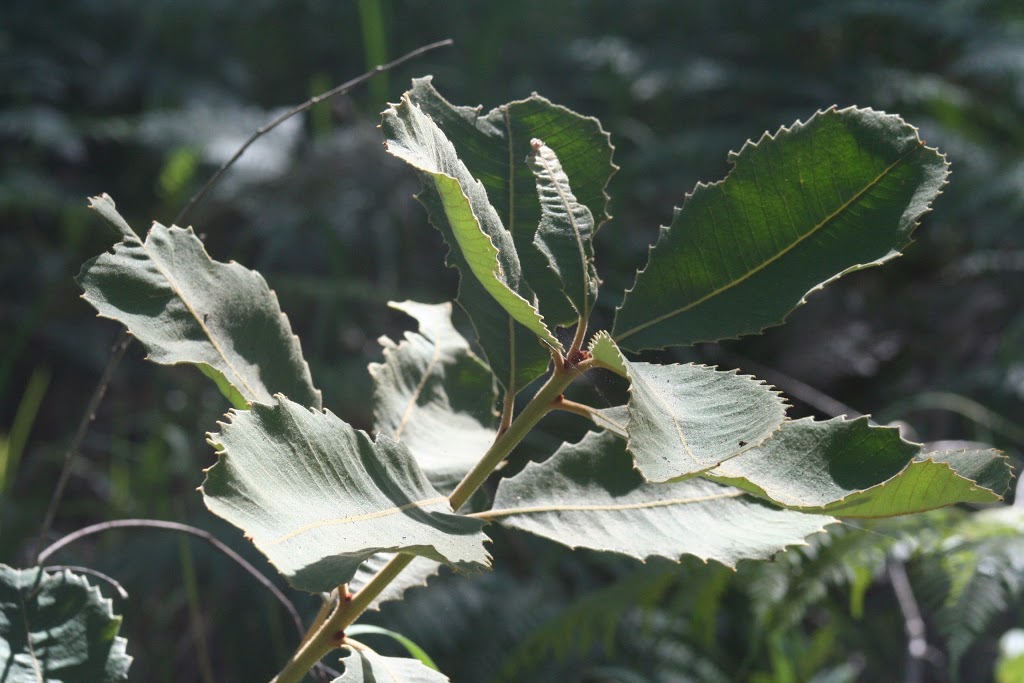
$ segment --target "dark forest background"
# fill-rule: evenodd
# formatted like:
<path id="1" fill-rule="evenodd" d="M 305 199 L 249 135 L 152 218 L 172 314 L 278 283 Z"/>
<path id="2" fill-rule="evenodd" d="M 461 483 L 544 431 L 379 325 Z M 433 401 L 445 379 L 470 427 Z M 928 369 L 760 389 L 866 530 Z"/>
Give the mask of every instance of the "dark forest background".
<path id="1" fill-rule="evenodd" d="M 386 307 L 388 300 L 440 301 L 453 297 L 458 278 L 441 266 L 445 247 L 412 197 L 419 183 L 382 147 L 377 114 L 419 75 L 433 74 L 436 87 L 453 103 L 490 108 L 535 92 L 601 121 L 616 146 L 610 222 L 597 237 L 597 266 L 604 283 L 599 312 L 607 321 L 661 226 L 697 181 L 722 178 L 729 150 L 832 105 L 860 105 L 901 114 L 952 162 L 952 179 L 903 257 L 881 269 L 857 273 L 811 298 L 785 325 L 753 338 L 689 350 L 674 357 L 742 368 L 777 385 L 791 397 L 796 415 L 873 414 L 881 423 L 899 421 L 916 441 L 973 440 L 995 444 L 1020 464 L 1024 438 L 1024 7 L 1018 0 L 622 1 L 496 3 L 404 1 L 71 0 L 49 3 L 12 0 L 0 13 L 0 559 L 21 566 L 37 533 L 68 445 L 119 331 L 82 301 L 73 278 L 84 261 L 112 246 L 115 237 L 86 207 L 86 197 L 107 191 L 138 232 L 154 220 L 168 224 L 194 192 L 251 132 L 284 109 L 423 43 L 450 37 L 456 42 L 296 118 L 258 142 L 189 218 L 214 258 L 261 270 L 291 319 L 327 407 L 357 425 L 372 430 L 366 364 L 380 358 L 378 335 L 399 336 L 410 322 Z M 948 597 L 963 575 L 950 545 L 973 518 L 964 510 L 863 529 L 851 527 L 765 567 L 730 571 L 693 562 L 670 567 L 570 556 L 532 538 L 508 536 L 493 574 L 443 578 L 369 619 L 401 630 L 420 642 L 457 683 L 484 681 L 899 680 L 905 675 L 904 617 L 889 586 L 893 562 L 908 569 L 927 621 L 930 650 L 922 680 L 993 678 L 1000 635 L 1021 623 L 1024 546 L 1013 534 L 998 543 L 1005 557 L 984 572 L 985 553 L 972 546 L 973 577 L 986 576 L 978 620 L 950 613 Z M 121 580 L 132 599 L 119 603 L 137 681 L 268 680 L 292 650 L 297 636 L 275 602 L 222 555 L 176 535 L 121 530 L 69 548 L 59 561 L 92 566 Z M 150 366 L 136 344 L 118 369 L 83 445 L 55 525 L 54 537 L 96 521 L 138 516 L 177 520 L 211 530 L 277 580 L 276 572 L 230 527 L 206 512 L 196 488 L 214 456 L 203 435 L 229 406 L 194 369 Z M 541 432 L 519 457 L 553 447 Z M 314 600 L 289 593 L 306 614 Z"/>

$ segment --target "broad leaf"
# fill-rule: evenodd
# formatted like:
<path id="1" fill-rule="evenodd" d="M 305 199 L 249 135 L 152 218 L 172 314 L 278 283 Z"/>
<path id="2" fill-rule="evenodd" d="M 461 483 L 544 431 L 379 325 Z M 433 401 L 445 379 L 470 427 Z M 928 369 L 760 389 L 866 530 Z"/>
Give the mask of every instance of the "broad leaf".
<path id="1" fill-rule="evenodd" d="M 578 444 L 565 444 L 546 463 L 530 463 L 520 474 L 500 482 L 492 510 L 476 516 L 542 536 L 572 548 L 581 547 L 624 554 L 640 560 L 657 555 L 675 560 L 686 554 L 732 566 L 741 559 L 765 559 L 788 546 L 803 543 L 804 537 L 822 530 L 832 519 L 778 509 L 760 502 L 737 489 L 701 479 L 662 484 L 649 484 L 635 471 L 622 439 L 609 432 L 590 432 Z"/>
<path id="2" fill-rule="evenodd" d="M 103 598 L 98 589 L 91 586 L 84 577 L 67 570 L 47 572 L 38 567 L 20 570 L 0 564 L 0 679 L 5 683 L 58 683 L 70 681 L 88 681 L 92 683 L 104 683 L 127 680 L 127 674 L 132 658 L 126 654 L 126 639 L 117 636 L 122 618 L 113 614 L 111 601 Z"/>
<path id="3" fill-rule="evenodd" d="M 866 416 L 850 421 L 839 418 L 822 422 L 806 419 L 788 422 L 770 439 L 759 447 L 747 451 L 705 474 L 707 478 L 744 489 L 785 507 L 812 513 L 826 513 L 844 517 L 885 517 L 923 511 L 963 502 L 974 503 L 998 503 L 1009 481 L 1007 459 L 996 451 L 957 452 L 953 454 L 929 454 L 916 458 L 921 447 L 901 439 L 897 428 L 871 426 Z M 982 476 L 977 482 L 968 477 Z M 964 469 L 965 477 L 956 468 Z"/>
<path id="4" fill-rule="evenodd" d="M 617 313 L 612 335 L 623 348 L 637 350 L 712 341 L 754 333 L 779 323 L 814 290 L 846 273 L 888 261 L 910 242 L 910 234 L 946 180 L 948 169 L 943 156 L 920 140 L 915 129 L 896 117 L 868 109 L 830 109 L 747 145 L 729 159 L 735 165 L 725 181 L 696 187 L 661 234 Z"/>
<path id="5" fill-rule="evenodd" d="M 626 375 L 630 381 L 626 431 L 628 435 L 627 448 L 632 455 L 637 468 L 647 481 L 660 482 L 695 475 L 710 469 L 765 441 L 779 428 L 785 418 L 786 406 L 778 392 L 755 378 L 699 365 L 661 365 L 627 361 L 616 349 L 605 333 L 595 337 L 590 349 L 599 364 Z"/>
<path id="6" fill-rule="evenodd" d="M 389 304 L 418 320 L 420 333 L 407 332 L 404 340 L 397 344 L 386 338 L 380 339 L 384 349 L 384 363 L 370 365 L 369 370 L 374 382 L 374 412 L 377 433 L 386 435 L 406 445 L 435 487 L 444 494 L 449 493 L 490 447 L 496 437 L 493 377 L 488 367 L 471 351 L 468 343 L 451 324 L 451 303 L 433 305 L 404 302 Z"/>
<path id="7" fill-rule="evenodd" d="M 85 292 L 84 297 L 102 316 L 121 322 L 146 348 L 152 361 L 163 364 L 191 363 L 212 379 L 236 408 L 246 408 L 252 402 L 272 403 L 274 393 L 281 393 L 306 406 L 321 407 L 321 393 L 315 389 L 297 337 L 293 334 L 274 293 L 259 274 L 234 263 L 221 263 L 211 260 L 192 230 L 154 224 L 143 242 L 118 213 L 109 195 L 91 198 L 91 207 L 124 236 L 112 251 L 86 262 L 78 279 Z"/>
<path id="8" fill-rule="evenodd" d="M 583 323 L 587 321 L 597 296 L 599 281 L 594 264 L 593 246 L 594 220 L 589 208 L 578 202 L 571 188 L 569 179 L 554 151 L 535 137 L 531 142 L 530 166 L 534 173 L 542 212 L 541 220 L 534 239 L 536 246 L 547 259 L 551 269 L 558 277 L 562 289 Z"/>
<path id="9" fill-rule="evenodd" d="M 541 312 L 551 324 L 571 325 L 578 316 L 565 298 L 545 256 L 534 248 L 535 234 L 541 222 L 541 209 L 531 171 L 526 162 L 532 151 L 531 140 L 538 137 L 560 155 L 564 171 L 571 181 L 578 203 L 589 210 L 595 222 L 595 232 L 608 219 L 606 186 L 617 168 L 612 162 L 612 147 L 609 136 L 594 117 L 585 117 L 536 95 L 500 106 L 484 114 L 479 107 L 457 107 L 446 101 L 432 86 L 430 77 L 414 79 L 409 97 L 425 111 L 446 134 L 473 176 L 482 182 L 493 205 L 513 238 L 526 279 L 538 297 Z"/>
<path id="10" fill-rule="evenodd" d="M 332 683 L 448 683 L 451 679 L 436 671 L 431 669 L 414 659 L 382 656 L 369 649 L 351 649 L 351 653 L 342 660 L 345 668 L 343 675 L 333 680 Z"/>
<path id="11" fill-rule="evenodd" d="M 383 603 L 402 600 L 408 590 L 427 586 L 428 581 L 433 577 L 438 575 L 442 565 L 437 561 L 424 557 L 416 557 L 396 578 L 389 583 L 377 597 L 368 606 L 367 610 L 379 610 Z M 378 553 L 361 563 L 354 577 L 350 582 L 350 590 L 357 592 L 365 586 L 395 554 L 389 553 Z"/>
<path id="12" fill-rule="evenodd" d="M 279 396 L 276 405 L 254 404 L 251 411 L 230 413 L 219 434 L 210 434 L 210 442 L 218 451 L 218 462 L 209 469 L 201 491 L 210 510 L 240 528 L 296 588 L 313 592 L 328 591 L 352 578 L 361 562 L 377 552 L 405 552 L 449 563 L 489 564 L 479 521 L 453 514 L 446 498 L 432 487 L 405 446 L 383 435 L 375 442 L 331 413 L 310 410 Z"/>
<path id="13" fill-rule="evenodd" d="M 510 344 L 519 340 L 510 334 L 512 327 L 506 316 L 525 327 L 537 338 L 552 348 L 561 348 L 561 344 L 547 327 L 532 302 L 533 294 L 522 275 L 520 263 L 511 235 L 490 203 L 484 186 L 472 176 L 441 129 L 405 95 L 402 102 L 385 111 L 382 122 L 388 151 L 417 169 L 421 175 L 424 190 L 420 196 L 435 226 L 441 230 L 450 246 L 449 263 L 457 267 L 461 273 L 460 300 L 476 327 L 486 354 L 499 379 L 506 388 L 517 391 L 525 378 L 515 370 L 516 352 Z M 498 304 L 505 315 L 500 314 L 482 293 Z"/>

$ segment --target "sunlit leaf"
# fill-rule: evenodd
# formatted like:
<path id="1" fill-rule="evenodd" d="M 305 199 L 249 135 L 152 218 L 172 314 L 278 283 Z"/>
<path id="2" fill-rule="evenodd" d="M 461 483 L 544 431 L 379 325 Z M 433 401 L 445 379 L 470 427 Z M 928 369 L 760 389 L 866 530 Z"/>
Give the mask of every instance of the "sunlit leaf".
<path id="1" fill-rule="evenodd" d="M 101 315 L 121 322 L 146 347 L 150 360 L 163 364 L 193 364 L 212 379 L 236 408 L 245 408 L 252 402 L 272 403 L 274 393 L 281 393 L 306 406 L 321 407 L 320 391 L 315 389 L 297 337 L 293 334 L 275 296 L 260 274 L 233 263 L 213 262 L 192 230 L 154 224 L 143 242 L 117 212 L 109 195 L 91 198 L 91 207 L 124 236 L 113 250 L 85 263 L 78 279 L 85 292 L 84 297 Z"/>
<path id="2" fill-rule="evenodd" d="M 630 381 L 626 428 L 628 440 L 627 447 L 639 471 L 648 481 L 659 482 L 697 474 L 710 469 L 769 438 L 780 426 L 785 418 L 786 406 L 780 395 L 769 386 L 754 378 L 699 365 L 662 365 L 626 361 L 605 333 L 595 336 L 590 349 L 599 364 L 624 374 Z"/>
<path id="3" fill-rule="evenodd" d="M 830 109 L 743 147 L 729 158 L 734 168 L 723 182 L 696 186 L 651 250 L 648 261 L 618 310 L 612 335 L 622 348 L 634 350 L 691 344 L 752 334 L 779 323 L 814 290 L 846 273 L 885 262 L 909 244 L 911 232 L 944 183 L 948 170 L 944 157 L 921 141 L 916 130 L 897 117 L 866 109 Z"/>
<path id="4" fill-rule="evenodd" d="M 449 493 L 492 444 L 496 435 L 493 377 L 488 367 L 471 351 L 468 343 L 451 324 L 452 304 L 429 305 L 410 302 L 389 304 L 416 319 L 419 324 L 419 332 L 407 332 L 400 344 L 383 337 L 384 363 L 370 365 L 369 370 L 374 382 L 374 412 L 377 433 L 386 435 L 405 444 L 435 487 L 443 493 Z"/>
<path id="5" fill-rule="evenodd" d="M 332 683 L 447 683 L 451 680 L 442 674 L 429 668 L 419 661 L 415 659 L 382 656 L 367 648 L 351 649 L 351 653 L 342 660 L 345 668 L 343 675 L 333 680 Z"/>
<path id="6" fill-rule="evenodd" d="M 657 555 L 676 560 L 686 554 L 732 566 L 741 559 L 764 559 L 789 546 L 803 543 L 804 538 L 823 529 L 832 518 L 783 510 L 763 503 L 737 489 L 698 478 L 680 482 L 660 484 L 647 483 L 633 467 L 623 441 L 611 432 L 589 433 L 577 444 L 565 444 L 545 463 L 530 463 L 519 475 L 500 481 L 492 510 L 476 516 L 545 537 L 572 548 L 580 547 L 624 554 L 640 560 Z"/>
<path id="7" fill-rule="evenodd" d="M 105 598 L 82 576 L 66 570 L 48 572 L 38 567 L 20 570 L 0 564 L 0 681 L 7 683 L 61 683 L 73 681 L 104 683 L 127 680 L 127 672 L 133 658 L 126 654 L 126 640 L 117 635 L 122 618 L 113 614 L 111 601 Z"/>
<path id="8" fill-rule="evenodd" d="M 535 235 L 534 243 L 548 261 L 551 269 L 558 277 L 562 290 L 583 322 L 587 321 L 597 296 L 599 281 L 593 261 L 594 219 L 589 209 L 577 201 L 567 176 L 555 152 L 539 139 L 534 138 L 529 158 L 530 166 L 534 173 L 542 213 L 540 223 Z"/>
<path id="9" fill-rule="evenodd" d="M 210 442 L 218 451 L 218 462 L 208 470 L 202 490 L 208 508 L 241 529 L 295 587 L 313 592 L 330 590 L 351 579 L 362 561 L 379 552 L 405 552 L 448 563 L 489 564 L 479 521 L 452 513 L 446 497 L 433 488 L 404 445 L 382 435 L 375 442 L 331 413 L 307 409 L 280 396 L 275 405 L 254 404 L 252 411 L 232 412 L 219 433 L 210 435 Z"/>
<path id="10" fill-rule="evenodd" d="M 741 488 L 788 508 L 847 517 L 883 517 L 923 511 L 963 502 L 976 503 L 999 502 L 1009 480 L 1007 459 L 996 451 L 980 451 L 957 457 L 964 460 L 977 459 L 980 463 L 963 476 L 955 469 L 956 461 L 943 456 L 915 458 L 921 447 L 902 440 L 896 428 L 872 426 L 866 416 L 855 420 L 836 419 L 820 422 L 808 418 L 787 423 L 765 443 L 723 463 L 703 476 Z M 978 483 L 967 477 L 979 470 L 987 475 Z M 998 492 L 985 486 L 997 486 Z"/>
<path id="11" fill-rule="evenodd" d="M 420 196 L 434 224 L 443 234 L 450 247 L 449 263 L 459 269 L 462 278 L 459 299 L 475 325 L 488 360 L 503 386 L 516 390 L 535 376 L 531 372 L 528 379 L 515 368 L 517 338 L 511 334 L 513 328 L 482 293 L 498 304 L 507 316 L 527 329 L 538 339 L 552 348 L 561 348 L 560 343 L 545 324 L 532 302 L 533 294 L 523 276 L 520 263 L 512 237 L 489 202 L 486 190 L 458 157 L 452 144 L 436 124 L 405 96 L 400 104 L 393 106 L 384 112 L 382 125 L 387 141 L 387 151 L 419 170 L 424 190 Z M 472 278 L 478 286 L 468 285 Z"/>

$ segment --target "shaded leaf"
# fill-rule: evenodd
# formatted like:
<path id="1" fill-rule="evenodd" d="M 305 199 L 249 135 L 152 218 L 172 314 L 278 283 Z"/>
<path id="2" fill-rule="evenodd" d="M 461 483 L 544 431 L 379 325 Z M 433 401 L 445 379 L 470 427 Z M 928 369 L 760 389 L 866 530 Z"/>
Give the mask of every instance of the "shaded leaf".
<path id="1" fill-rule="evenodd" d="M 999 501 L 1004 490 L 994 491 L 960 475 L 950 462 L 940 462 L 929 458 L 915 459 L 921 447 L 903 440 L 896 428 L 872 426 L 866 416 L 855 420 L 841 418 L 820 422 L 808 418 L 785 423 L 775 435 L 759 447 L 747 451 L 705 474 L 709 479 L 741 488 L 788 508 L 847 517 L 882 517 L 924 511 L 961 502 L 990 503 Z M 990 474 L 1008 469 L 1006 459 L 994 451 L 977 451 L 976 456 L 985 464 L 975 469 L 990 473 L 984 483 L 1008 482 L 1008 477 Z"/>
<path id="2" fill-rule="evenodd" d="M 583 322 L 587 321 L 598 292 L 599 281 L 593 261 L 594 220 L 589 208 L 578 202 L 572 191 L 569 180 L 555 152 L 538 138 L 531 139 L 532 148 L 529 163 L 535 177 L 542 216 L 533 242 L 548 261 L 551 269 L 558 277 L 562 290 Z"/>
<path id="3" fill-rule="evenodd" d="M 914 129 L 897 117 L 866 109 L 832 109 L 747 145 L 729 158 L 734 168 L 723 182 L 696 186 L 660 237 L 617 312 L 612 336 L 624 348 L 633 350 L 690 344 L 748 335 L 778 324 L 814 290 L 848 272 L 883 263 L 908 244 L 917 221 L 946 181 L 947 163 L 936 150 L 925 147 Z"/>
<path id="4" fill-rule="evenodd" d="M 430 77 L 413 80 L 413 87 L 408 94 L 445 132 L 473 176 L 479 179 L 487 190 L 489 198 L 514 240 L 526 279 L 538 297 L 541 312 L 551 324 L 570 325 L 578 317 L 562 293 L 561 288 L 545 257 L 534 246 L 535 234 L 541 222 L 541 210 L 534 179 L 526 161 L 532 150 L 530 141 L 537 137 L 559 153 L 564 171 L 571 180 L 578 203 L 589 210 L 595 222 L 595 232 L 608 219 L 606 186 L 617 168 L 612 162 L 613 149 L 609 137 L 596 118 L 582 116 L 535 94 L 526 99 L 508 103 L 483 114 L 480 107 L 458 107 L 449 103 L 433 88 Z"/>
<path id="5" fill-rule="evenodd" d="M 447 495 L 489 448 L 496 437 L 493 376 L 488 367 L 471 351 L 468 343 L 451 324 L 451 303 L 432 305 L 408 302 L 389 304 L 416 319 L 419 324 L 419 333 L 407 332 L 404 340 L 397 344 L 386 338 L 380 339 L 384 349 L 384 363 L 369 365 L 369 371 L 374 381 L 374 412 L 377 433 L 386 435 L 405 444 L 435 487 Z"/>
<path id="6" fill-rule="evenodd" d="M 366 609 L 371 610 L 379 610 L 382 604 L 388 602 L 402 600 L 406 592 L 412 589 L 427 586 L 428 581 L 433 577 L 438 575 L 442 565 L 438 561 L 423 557 L 416 557 L 408 566 L 378 594 Z M 350 590 L 357 592 L 363 588 L 384 566 L 395 555 L 391 553 L 377 553 L 360 564 L 356 573 L 350 583 Z"/>
<path id="7" fill-rule="evenodd" d="M 89 205 L 124 236 L 112 251 L 86 262 L 78 278 L 86 299 L 102 316 L 119 321 L 146 347 L 150 360 L 163 364 L 191 363 L 212 379 L 235 408 L 245 408 L 252 402 L 272 403 L 274 393 L 282 393 L 301 404 L 318 408 L 321 404 L 320 392 L 314 386 L 297 337 L 293 334 L 274 294 L 260 274 L 233 263 L 213 262 L 192 230 L 154 224 L 143 242 L 117 212 L 109 196 L 92 197 Z"/>
<path id="8" fill-rule="evenodd" d="M 475 516 L 545 537 L 572 548 L 581 547 L 624 554 L 641 560 L 654 555 L 676 560 L 686 554 L 732 566 L 741 559 L 765 559 L 788 546 L 803 543 L 804 537 L 822 530 L 832 519 L 782 510 L 761 503 L 737 489 L 701 479 L 661 484 L 648 483 L 635 471 L 622 439 L 609 432 L 590 432 L 578 444 L 565 444 L 546 463 L 530 463 L 519 475 L 500 481 L 492 510 Z"/>
<path id="9" fill-rule="evenodd" d="M 346 637 L 367 634 L 373 634 L 386 636 L 402 645 L 407 651 L 409 655 L 427 667 L 435 671 L 439 671 L 437 665 L 421 647 L 409 638 L 400 633 L 376 626 L 363 624 L 357 624 L 346 628 Z"/>
<path id="10" fill-rule="evenodd" d="M 295 588 L 312 592 L 327 591 L 351 579 L 362 561 L 381 551 L 400 551 L 449 563 L 489 563 L 479 522 L 452 513 L 446 498 L 432 487 L 405 446 L 383 435 L 375 442 L 331 413 L 306 409 L 280 396 L 276 405 L 254 404 L 252 411 L 230 413 L 219 434 L 210 434 L 210 442 L 218 451 L 218 462 L 208 470 L 202 489 L 207 508 L 243 530 Z"/>
<path id="11" fill-rule="evenodd" d="M 627 361 L 617 350 L 607 334 L 601 333 L 590 346 L 595 359 L 603 366 L 625 374 L 630 381 L 627 422 L 627 449 L 633 457 L 637 468 L 647 481 L 658 482 L 699 474 L 765 441 L 779 428 L 785 418 L 786 406 L 778 392 L 755 378 L 699 365 L 661 365 Z"/>
<path id="12" fill-rule="evenodd" d="M 512 238 L 489 201 L 483 185 L 472 176 L 441 129 L 405 95 L 400 103 L 383 112 L 382 128 L 385 132 L 387 151 L 419 170 L 424 190 L 419 197 L 428 210 L 432 222 L 443 234 L 450 247 L 449 264 L 458 268 L 461 276 L 459 300 L 473 321 L 488 359 L 500 382 L 514 392 L 537 375 L 523 375 L 516 368 L 516 349 L 512 345 L 520 340 L 511 334 L 513 327 L 506 316 L 525 327 L 537 338 L 553 348 L 561 349 L 560 343 L 547 327 L 532 302 L 533 294 L 522 275 L 520 263 Z M 497 303 L 505 315 L 495 309 L 491 300 Z"/>
<path id="13" fill-rule="evenodd" d="M 126 639 L 117 636 L 122 618 L 113 614 L 111 601 L 103 598 L 98 589 L 91 586 L 85 578 L 68 570 L 46 572 L 38 567 L 20 570 L 0 564 L 0 681 L 7 683 L 33 683 L 79 681 L 102 683 L 127 680 L 127 672 L 132 660 L 126 653 Z"/>
<path id="14" fill-rule="evenodd" d="M 442 674 L 429 668 L 416 659 L 389 657 L 382 656 L 367 648 L 352 649 L 351 653 L 342 660 L 345 668 L 343 675 L 333 680 L 332 683 L 446 683 L 451 680 Z"/>

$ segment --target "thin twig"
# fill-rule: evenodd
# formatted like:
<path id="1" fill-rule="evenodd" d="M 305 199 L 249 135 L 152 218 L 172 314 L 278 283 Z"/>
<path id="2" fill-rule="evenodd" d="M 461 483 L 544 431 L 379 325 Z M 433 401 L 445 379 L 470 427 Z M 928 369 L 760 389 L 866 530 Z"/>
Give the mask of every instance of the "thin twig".
<path id="1" fill-rule="evenodd" d="M 74 565 L 48 565 L 42 568 L 45 571 L 56 571 L 67 570 L 78 573 L 88 574 L 97 577 L 112 586 L 117 593 L 120 599 L 125 600 L 129 599 L 129 594 L 120 583 L 110 576 L 92 568 Z"/>
<path id="2" fill-rule="evenodd" d="M 232 166 L 257 139 L 290 118 L 311 108 L 322 101 L 343 93 L 379 74 L 394 68 L 429 51 L 453 44 L 454 40 L 446 39 L 422 46 L 386 64 L 378 65 L 369 71 L 307 101 L 291 109 L 255 131 L 241 146 L 190 199 L 173 221 L 177 225 L 219 180 L 222 175 Z"/>
<path id="3" fill-rule="evenodd" d="M 131 338 L 126 328 L 120 334 L 113 346 L 106 365 L 81 418 L 71 443 L 66 451 L 62 468 L 48 505 L 35 547 L 40 548 L 48 537 L 73 466 L 73 462 L 79 450 L 90 425 L 94 421 L 96 413 L 110 383 L 114 373 L 130 343 Z M 37 554 L 36 565 L 42 562 L 42 554 Z"/>
<path id="4" fill-rule="evenodd" d="M 904 619 L 904 627 L 907 638 L 907 650 L 904 680 L 908 683 L 920 683 L 924 678 L 924 665 L 929 648 L 926 638 L 925 624 L 903 563 L 894 562 L 889 564 L 887 570 L 899 607 Z"/>
<path id="5" fill-rule="evenodd" d="M 160 529 L 190 534 L 206 541 L 234 561 L 259 582 L 281 603 L 292 618 L 301 640 L 305 631 L 301 618 L 294 606 L 276 586 L 245 559 L 210 533 L 192 526 L 171 521 L 144 519 L 126 519 L 104 522 L 88 526 L 66 535 L 49 546 L 39 553 L 38 560 L 41 563 L 60 549 L 84 537 L 119 528 L 145 528 Z"/>

